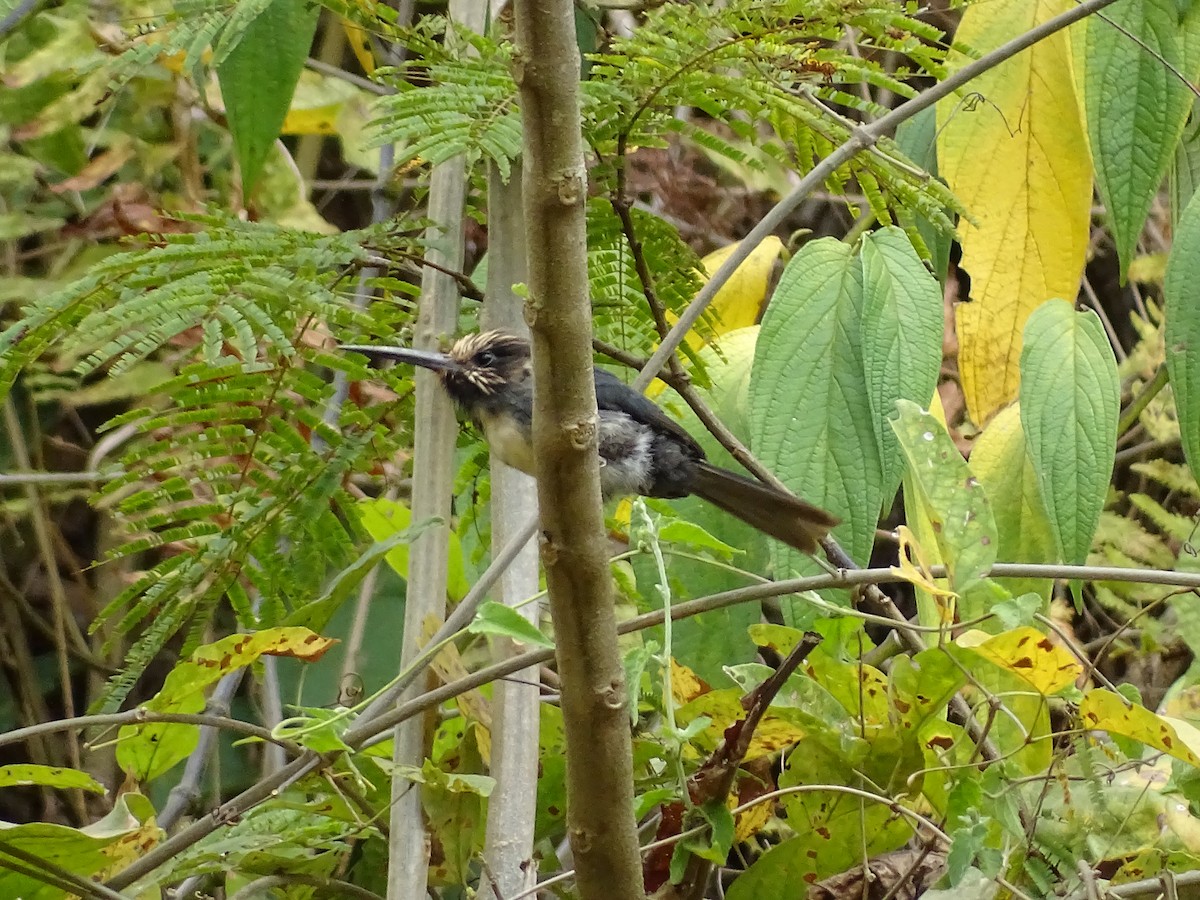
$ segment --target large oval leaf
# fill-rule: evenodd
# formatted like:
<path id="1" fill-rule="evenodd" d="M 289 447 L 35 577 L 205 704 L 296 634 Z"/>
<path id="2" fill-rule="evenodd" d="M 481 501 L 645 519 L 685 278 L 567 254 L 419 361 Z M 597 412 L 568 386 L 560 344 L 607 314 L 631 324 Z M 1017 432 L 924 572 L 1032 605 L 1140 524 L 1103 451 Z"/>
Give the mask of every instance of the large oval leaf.
<path id="1" fill-rule="evenodd" d="M 854 559 L 864 563 L 869 556 L 882 501 L 882 475 L 863 366 L 860 330 L 863 302 L 861 267 L 848 246 L 830 238 L 808 243 L 788 264 L 761 326 L 750 384 L 750 429 L 752 450 L 799 495 L 844 519 L 836 532 Z M 781 572 L 800 565 L 803 557 L 776 544 L 774 548 Z"/>
<path id="2" fill-rule="evenodd" d="M 1185 67 L 1183 25 L 1200 22 L 1198 14 L 1181 15 L 1181 6 L 1174 0 L 1123 0 L 1108 7 L 1103 16 L 1087 19 L 1083 86 L 1088 134 L 1094 160 L 1097 186 L 1105 204 L 1124 274 L 1128 269 L 1151 204 L 1165 176 L 1191 107 L 1192 95 L 1187 86 L 1163 62 L 1179 68 Z"/>
<path id="3" fill-rule="evenodd" d="M 1021 363 L 1020 417 L 1048 516 L 1063 561 L 1070 564 L 1084 563 L 1100 516 L 1113 468 L 1119 403 L 1119 382 L 1113 353 L 1099 319 L 1091 311 L 1077 312 L 1065 301 L 1053 300 L 1036 309 L 1026 325 Z"/>
<path id="4" fill-rule="evenodd" d="M 971 277 L 971 301 L 956 308 L 960 373 L 972 421 L 982 425 L 1018 394 L 1020 339 L 1026 319 L 1041 303 L 1055 296 L 1075 297 L 1084 265 L 1090 224 L 1092 181 L 1086 137 L 1075 97 L 1071 51 L 1067 32 L 1058 32 L 975 79 L 957 93 L 938 104 L 938 161 L 940 174 L 965 206 L 972 220 L 960 222 L 961 266 Z M 964 13 L 954 41 L 983 54 L 1071 6 L 1070 0 L 995 0 L 970 5 Z M 950 56 L 949 65 L 957 69 L 971 60 L 957 51 Z"/>
<path id="5" fill-rule="evenodd" d="M 1193 473 L 1200 473 L 1200 191 L 1183 211 L 1175 234 L 1164 285 L 1166 362 L 1174 395 L 1184 452 Z"/>
<path id="6" fill-rule="evenodd" d="M 320 6 L 303 0 L 271 0 L 243 32 L 232 49 L 218 48 L 217 72 L 229 125 L 237 151 L 244 191 L 248 194 L 259 176 L 268 153 L 279 135 L 315 31 Z"/>
<path id="7" fill-rule="evenodd" d="M 862 243 L 864 305 L 861 331 L 864 374 L 882 468 L 882 490 L 884 502 L 890 501 L 899 485 L 904 466 L 894 432 L 887 422 L 895 413 L 897 400 L 909 400 L 923 408 L 928 407 L 935 389 L 940 368 L 944 323 L 942 290 L 918 256 L 905 232 L 898 227 L 885 227 L 869 234 Z"/>

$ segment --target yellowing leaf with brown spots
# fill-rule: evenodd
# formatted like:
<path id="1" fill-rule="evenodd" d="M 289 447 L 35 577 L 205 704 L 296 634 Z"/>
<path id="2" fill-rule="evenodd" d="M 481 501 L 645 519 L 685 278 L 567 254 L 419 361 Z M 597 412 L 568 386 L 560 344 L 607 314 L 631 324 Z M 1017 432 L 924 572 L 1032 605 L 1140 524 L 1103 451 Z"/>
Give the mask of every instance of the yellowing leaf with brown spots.
<path id="1" fill-rule="evenodd" d="M 711 691 L 711 687 L 691 669 L 672 658 L 670 662 L 671 668 L 671 685 L 672 695 L 676 703 L 686 703 L 698 697 Z"/>
<path id="2" fill-rule="evenodd" d="M 318 661 L 335 642 L 302 627 L 279 627 L 248 634 L 236 634 L 196 649 L 190 660 L 177 664 L 167 677 L 161 691 L 143 705 L 147 709 L 160 712 L 197 713 L 205 706 L 204 691 L 224 675 L 251 664 L 264 655 L 288 657 L 309 661 Z M 150 723 L 142 726 L 125 726 L 120 729 L 116 754 L 118 763 L 125 772 L 140 781 L 149 781 L 166 772 L 193 752 L 198 738 L 198 726 L 174 723 Z"/>
<path id="3" fill-rule="evenodd" d="M 1093 185 L 1090 154 L 1076 98 L 1068 33 L 1058 32 L 977 78 L 938 105 L 938 169 L 974 221 L 960 221 L 961 266 L 971 277 L 971 302 L 956 307 L 960 373 L 971 419 L 981 425 L 1017 395 L 1022 332 L 1028 315 L 1046 300 L 1057 297 L 1073 300 L 1078 292 L 1087 246 Z M 983 54 L 1072 6 L 1071 0 L 996 0 L 969 6 L 964 13 L 955 40 Z M 970 59 L 952 52 L 948 66 L 961 69 Z"/>
<path id="4" fill-rule="evenodd" d="M 726 735 L 727 729 L 745 718 L 746 711 L 742 704 L 742 693 L 736 689 L 709 690 L 676 710 L 676 723 L 683 728 L 701 716 L 710 718 L 710 724 L 692 739 L 693 747 L 700 752 L 710 752 Z M 812 717 L 801 710 L 773 706 L 761 719 L 748 746 L 745 759 L 749 760 L 776 752 L 797 742 L 809 733 Z"/>
<path id="5" fill-rule="evenodd" d="M 773 804 L 766 802 L 756 803 L 756 804 L 735 816 L 735 843 L 740 843 L 749 839 L 768 825 L 774 814 Z M 735 800 L 731 797 L 730 802 L 731 809 L 735 804 Z"/>
<path id="6" fill-rule="evenodd" d="M 1095 689 L 1088 692 L 1081 703 L 1079 711 L 1081 721 L 1086 729 L 1120 735 L 1140 742 L 1200 768 L 1200 731 L 1184 721 L 1159 715 L 1138 705 L 1127 706 L 1125 698 L 1109 690 Z"/>
<path id="7" fill-rule="evenodd" d="M 1082 665 L 1069 651 L 1053 642 L 1050 638 L 1031 627 L 1023 626 L 992 637 L 977 630 L 968 631 L 958 638 L 957 644 L 1016 676 L 1043 695 L 1050 696 L 1075 682 L 1082 672 Z"/>

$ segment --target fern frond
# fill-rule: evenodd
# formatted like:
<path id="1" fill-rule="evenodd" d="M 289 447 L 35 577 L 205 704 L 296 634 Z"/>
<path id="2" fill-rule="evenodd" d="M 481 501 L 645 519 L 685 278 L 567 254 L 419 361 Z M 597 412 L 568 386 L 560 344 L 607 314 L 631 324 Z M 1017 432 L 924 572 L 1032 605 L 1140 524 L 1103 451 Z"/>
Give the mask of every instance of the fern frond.
<path id="1" fill-rule="evenodd" d="M 592 299 L 594 323 L 597 336 L 632 352 L 648 355 L 658 343 L 658 335 L 626 236 L 622 231 L 620 220 L 607 201 L 595 199 L 588 203 L 587 227 L 589 287 Z M 634 209 L 631 214 L 635 231 L 653 278 L 656 295 L 666 311 L 677 316 L 688 304 L 702 285 L 700 261 L 670 224 L 644 210 Z"/>
<path id="2" fill-rule="evenodd" d="M 495 164 L 506 181 L 510 175 L 511 163 L 521 152 L 522 131 L 516 104 L 517 89 L 510 73 L 512 46 L 463 32 L 451 43 L 461 45 L 457 53 L 438 49 L 435 57 L 421 60 L 421 77 L 431 83 L 420 88 L 406 79 L 413 73 L 411 67 L 381 71 L 397 92 L 379 99 L 376 105 L 377 117 L 371 123 L 373 144 L 395 143 L 397 166 L 417 161 L 435 164 L 463 154 L 470 164 L 482 156 Z"/>

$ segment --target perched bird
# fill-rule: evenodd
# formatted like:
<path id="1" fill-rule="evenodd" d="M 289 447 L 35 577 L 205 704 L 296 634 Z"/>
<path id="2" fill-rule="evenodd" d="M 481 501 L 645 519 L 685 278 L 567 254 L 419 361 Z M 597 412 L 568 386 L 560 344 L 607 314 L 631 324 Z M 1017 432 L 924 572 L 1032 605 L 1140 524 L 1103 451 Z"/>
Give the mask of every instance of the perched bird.
<path id="1" fill-rule="evenodd" d="M 595 369 L 595 386 L 599 416 L 598 435 L 601 486 L 605 499 L 632 494 L 674 499 L 694 494 L 769 535 L 807 553 L 815 553 L 819 541 L 840 521 L 820 508 L 760 482 L 710 464 L 697 441 L 652 402 L 607 371 Z M 342 345 L 342 349 L 364 354 L 372 360 L 395 360 L 435 370 L 449 396 L 478 424 L 492 450 L 504 463 L 532 475 L 534 471 L 532 434 L 533 386 L 530 342 L 501 330 L 465 335 L 445 353 L 390 346 Z"/>

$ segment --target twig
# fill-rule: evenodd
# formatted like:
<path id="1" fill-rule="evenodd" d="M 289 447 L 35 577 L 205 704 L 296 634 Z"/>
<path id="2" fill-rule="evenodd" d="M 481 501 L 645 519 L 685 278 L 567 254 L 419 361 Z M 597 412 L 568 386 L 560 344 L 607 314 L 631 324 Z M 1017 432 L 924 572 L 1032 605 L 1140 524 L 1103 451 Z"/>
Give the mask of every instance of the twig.
<path id="1" fill-rule="evenodd" d="M 808 631 L 770 676 L 743 697 L 741 703 L 746 712 L 744 719 L 726 728 L 722 739 L 709 758 L 689 779 L 688 788 L 692 801 L 698 805 L 714 800 L 724 801 L 732 791 L 738 770 L 749 749 L 754 733 L 772 701 L 799 665 L 823 639 L 819 634 Z M 678 890 L 679 895 L 690 900 L 700 900 L 712 871 L 712 862 L 692 854 Z"/>
<path id="2" fill-rule="evenodd" d="M 45 7 L 51 5 L 51 0 L 23 0 L 0 21 L 0 41 L 4 40 L 19 27 L 26 20 L 39 12 Z M 53 5 L 58 5 L 56 1 Z"/>
<path id="3" fill-rule="evenodd" d="M 294 742 L 276 737 L 267 729 L 255 724 L 210 713 L 167 713 L 138 708 L 129 711 L 107 714 L 87 715 L 66 719 L 51 720 L 0 734 L 0 747 L 59 732 L 92 728 L 108 728 L 155 723 L 171 723 L 214 727 L 243 734 L 276 744 L 291 754 L 298 755 L 303 752 L 303 748 Z"/>
<path id="4" fill-rule="evenodd" d="M 375 82 L 331 64 L 314 58 L 310 57 L 304 61 L 307 68 L 338 79 L 343 80 L 377 96 L 386 96 L 394 93 L 393 89 L 385 85 Z"/>
<path id="5" fill-rule="evenodd" d="M 425 649 L 396 682 L 372 701 L 343 735 L 344 742 L 353 747 L 363 738 L 362 731 L 366 724 L 385 714 L 386 710 L 394 705 L 436 655 L 434 648 L 464 628 L 472 619 L 479 605 L 537 530 L 537 519 L 529 519 L 499 553 L 494 555 L 492 562 L 437 631 L 425 644 Z"/>
<path id="6" fill-rule="evenodd" d="M 344 898 L 357 898 L 357 900 L 382 900 L 377 894 L 352 883 L 337 878 L 298 874 L 262 876 L 245 885 L 234 894 L 229 895 L 229 900 L 244 900 L 263 895 L 275 888 L 296 885 L 312 886 L 317 889 L 317 896 L 328 895 Z"/>
<path id="7" fill-rule="evenodd" d="M 301 756 L 277 772 L 260 780 L 243 792 L 152 849 L 108 881 L 105 886 L 120 891 L 175 858 L 181 851 L 192 846 L 222 825 L 235 820 L 260 803 L 270 798 L 301 778 L 326 764 L 326 757 L 311 751 L 305 751 Z"/>
<path id="8" fill-rule="evenodd" d="M 449 266 L 418 255 L 403 251 L 394 251 L 396 258 L 408 261 L 419 267 L 427 268 L 453 279 L 458 288 L 460 294 L 463 298 L 479 302 L 484 301 L 484 294 L 476 285 L 470 276 L 461 271 Z M 385 257 L 379 256 L 369 256 L 365 259 L 373 265 L 384 270 L 392 270 L 396 268 L 393 262 Z"/>
<path id="9" fill-rule="evenodd" d="M 1118 424 L 1117 435 L 1123 435 L 1138 421 L 1141 413 L 1161 390 L 1165 387 L 1168 381 L 1168 371 L 1165 364 L 1161 364 L 1150 381 L 1146 383 L 1122 413 Z"/>
<path id="10" fill-rule="evenodd" d="M 905 580 L 890 568 L 845 570 L 806 577 L 746 586 L 672 605 L 671 617 L 677 620 L 747 602 L 758 602 L 768 598 L 819 590 L 898 582 Z M 381 735 L 399 720 L 440 704 L 470 690 L 512 674 L 522 668 L 547 662 L 554 658 L 551 650 L 532 650 L 486 667 L 382 713 L 378 718 L 365 721 L 363 716 L 346 732 L 354 731 L 354 739 L 346 741 L 354 748 L 370 746 L 382 740 Z M 1069 566 L 997 563 L 987 573 L 989 577 L 1101 580 L 1200 587 L 1200 573 L 1107 567 Z M 654 610 L 619 623 L 618 634 L 626 634 L 661 625 L 664 617 L 663 610 Z M 945 566 L 935 566 L 930 569 L 932 578 L 945 577 Z M 855 615 L 854 611 L 846 610 L 846 615 Z"/>
<path id="11" fill-rule="evenodd" d="M 219 731 L 215 725 L 206 725 L 201 728 L 196 747 L 187 759 L 183 773 L 178 783 L 170 790 L 161 812 L 157 817 L 158 823 L 168 833 L 201 795 L 201 785 L 212 755 L 216 748 Z M 205 711 L 222 719 L 227 718 L 232 701 L 243 679 L 246 669 L 239 668 L 221 677 L 208 700 Z"/>
<path id="12" fill-rule="evenodd" d="M 0 488 L 7 486 L 20 486 L 46 484 L 67 484 L 82 483 L 86 484 L 110 479 L 108 475 L 98 472 L 32 472 L 23 472 L 0 473 Z"/>
<path id="13" fill-rule="evenodd" d="M 1162 877 L 1155 877 L 1118 885 L 1106 885 L 1104 889 L 1104 897 L 1133 898 L 1145 896 L 1157 896 L 1164 893 Z M 1171 876 L 1176 886 L 1189 886 L 1200 885 L 1200 871 L 1193 870 Z M 1063 900 L 1086 900 L 1090 896 L 1085 888 L 1084 890 L 1069 895 Z"/>

